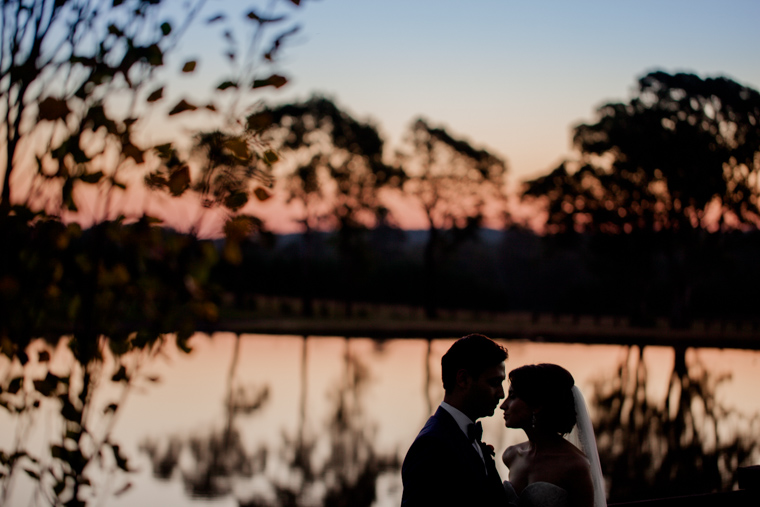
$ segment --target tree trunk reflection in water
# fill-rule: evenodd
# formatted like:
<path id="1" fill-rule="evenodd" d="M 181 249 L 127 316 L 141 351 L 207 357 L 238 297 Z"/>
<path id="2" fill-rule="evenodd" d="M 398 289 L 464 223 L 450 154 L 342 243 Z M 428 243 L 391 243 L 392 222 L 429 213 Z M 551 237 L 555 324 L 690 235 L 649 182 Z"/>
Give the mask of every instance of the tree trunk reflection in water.
<path id="1" fill-rule="evenodd" d="M 427 412 L 426 418 L 433 413 L 433 403 L 430 392 L 431 384 L 432 380 L 431 375 L 431 364 L 430 366 L 432 351 L 432 339 L 426 339 L 427 344 L 425 358 L 425 364 L 423 369 L 425 377 L 424 382 L 423 398 L 426 403 Z"/>
<path id="2" fill-rule="evenodd" d="M 306 408 L 308 396 L 308 367 L 308 355 L 307 351 L 308 343 L 308 337 L 303 335 L 302 342 L 300 374 L 301 382 L 299 410 L 298 435 L 298 447 L 302 448 L 304 443 L 306 418 Z"/>
<path id="3" fill-rule="evenodd" d="M 154 477 L 161 480 L 169 480 L 177 468 L 181 474 L 185 489 L 190 496 L 204 498 L 216 498 L 231 494 L 234 480 L 249 479 L 255 474 L 263 472 L 266 464 L 266 450 L 250 453 L 245 449 L 239 428 L 239 417 L 253 414 L 261 409 L 269 399 L 269 387 L 265 385 L 260 387 L 240 385 L 236 380 L 240 354 L 241 336 L 236 335 L 227 375 L 226 390 L 224 401 L 224 420 L 220 430 L 212 430 L 206 434 L 189 437 L 175 435 L 169 436 L 165 445 L 153 438 L 145 439 L 140 446 L 140 450 L 148 455 L 152 463 Z M 184 451 L 188 451 L 191 465 L 180 467 L 180 457 Z"/>
<path id="4" fill-rule="evenodd" d="M 624 501 L 728 490 L 736 484 L 736 470 L 760 451 L 756 438 L 760 415 L 744 416 L 718 402 L 715 395 L 716 389 L 729 375 L 714 376 L 708 373 L 696 356 L 690 367 L 687 363 L 687 349 L 675 348 L 675 359 L 666 395 L 662 403 L 651 403 L 647 396 L 647 371 L 643 356 L 644 348 L 631 347 L 613 379 L 604 379 L 597 382 L 593 400 L 597 415 L 596 431 L 602 467 L 607 478 L 610 502 Z"/>
<path id="5" fill-rule="evenodd" d="M 267 485 L 244 498 L 236 497 L 237 502 L 243 507 L 328 505 L 335 506 L 369 507 L 375 500 L 378 477 L 386 473 L 397 474 L 400 465 L 396 453 L 378 454 L 374 444 L 375 426 L 365 416 L 361 401 L 369 383 L 369 370 L 352 352 L 349 338 L 344 341 L 343 372 L 330 397 L 334 403 L 331 417 L 323 429 L 311 429 L 307 415 L 308 395 L 307 388 L 308 340 L 303 337 L 301 355 L 301 394 L 299 402 L 299 419 L 295 436 L 282 432 L 282 439 L 277 449 L 273 444 L 274 439 L 269 438 L 252 452 L 246 450 L 239 431 L 241 415 L 254 413 L 266 402 L 267 387 L 259 388 L 254 398 L 242 396 L 247 391 L 235 386 L 234 380 L 240 339 L 238 335 L 228 378 L 228 393 L 225 428 L 220 434 L 214 431 L 203 437 L 169 437 L 169 449 L 163 452 L 155 441 L 143 444 L 142 448 L 152 458 L 154 477 L 167 480 L 175 469 L 180 469 L 187 493 L 192 496 L 215 498 L 234 494 L 234 484 L 250 483 L 255 475 Z M 184 449 L 189 450 L 192 457 L 190 466 L 180 466 L 178 457 Z M 166 454 L 171 451 L 175 455 L 168 460 Z M 272 460 L 276 460 L 276 467 L 268 466 Z"/>

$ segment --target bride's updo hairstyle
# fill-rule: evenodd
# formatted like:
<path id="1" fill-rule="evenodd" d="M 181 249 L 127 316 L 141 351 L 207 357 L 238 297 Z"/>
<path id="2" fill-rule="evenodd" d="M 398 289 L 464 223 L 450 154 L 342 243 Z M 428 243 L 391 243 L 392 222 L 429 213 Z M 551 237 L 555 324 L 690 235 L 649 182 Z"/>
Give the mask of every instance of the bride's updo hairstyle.
<path id="1" fill-rule="evenodd" d="M 523 366 L 513 370 L 508 374 L 513 393 L 531 408 L 543 407 L 536 418 L 535 425 L 562 435 L 570 433 L 576 422 L 576 416 L 573 393 L 574 379 L 567 370 L 556 364 L 543 363 Z"/>

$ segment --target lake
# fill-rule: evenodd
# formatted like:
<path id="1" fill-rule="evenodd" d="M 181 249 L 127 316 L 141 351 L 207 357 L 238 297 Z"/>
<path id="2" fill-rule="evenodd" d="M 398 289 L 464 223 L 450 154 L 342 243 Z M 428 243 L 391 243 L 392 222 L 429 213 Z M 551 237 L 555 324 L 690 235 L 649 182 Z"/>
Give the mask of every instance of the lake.
<path id="1" fill-rule="evenodd" d="M 88 432 L 117 445 L 131 472 L 123 472 L 111 458 L 103 457 L 89 472 L 91 484 L 82 498 L 98 498 L 92 505 L 124 506 L 179 505 L 226 506 L 249 505 L 321 505 L 326 499 L 361 494 L 352 484 L 374 484 L 377 506 L 398 506 L 401 499 L 400 462 L 417 433 L 443 396 L 440 374 L 440 358 L 454 340 L 393 339 L 381 341 L 358 338 L 212 334 L 192 337 L 190 353 L 183 353 L 170 344 L 152 353 L 123 357 L 131 383 L 108 381 L 119 368 L 109 356 L 102 365 L 103 380 L 93 393 L 90 408 L 93 414 L 109 413 L 109 404 L 119 404 L 115 418 L 94 417 Z M 649 431 L 659 416 L 666 424 L 686 420 L 690 425 L 677 439 L 686 447 L 697 445 L 707 453 L 715 449 L 721 471 L 730 487 L 731 467 L 760 463 L 758 447 L 760 400 L 755 391 L 760 383 L 760 351 L 717 349 L 689 349 L 680 354 L 668 347 L 635 347 L 502 341 L 509 351 L 507 370 L 529 363 L 552 362 L 568 368 L 586 397 L 593 420 L 628 420 L 632 429 L 599 434 L 600 454 L 605 453 L 617 500 L 633 499 L 624 478 L 620 455 L 639 456 L 653 463 L 648 478 L 656 482 L 656 470 L 674 459 L 673 450 L 652 452 L 656 439 L 635 452 L 627 448 L 638 431 Z M 24 441 L 32 454 L 43 457 L 65 428 L 57 400 L 44 400 L 32 416 L 18 416 L 0 408 L 0 449 L 9 455 L 17 442 Z M 33 476 L 17 469 L 11 479 L 2 480 L 7 505 L 48 505 Z M 522 431 L 505 429 L 498 408 L 495 416 L 484 420 L 484 441 L 495 446 L 498 457 L 505 447 L 525 439 Z M 35 353 L 25 375 L 30 379 L 44 377 L 47 367 L 59 377 L 77 368 L 62 343 L 47 362 L 35 363 Z M 21 366 L 0 361 L 0 373 L 9 379 Z M 497 458 L 502 479 L 509 473 Z"/>

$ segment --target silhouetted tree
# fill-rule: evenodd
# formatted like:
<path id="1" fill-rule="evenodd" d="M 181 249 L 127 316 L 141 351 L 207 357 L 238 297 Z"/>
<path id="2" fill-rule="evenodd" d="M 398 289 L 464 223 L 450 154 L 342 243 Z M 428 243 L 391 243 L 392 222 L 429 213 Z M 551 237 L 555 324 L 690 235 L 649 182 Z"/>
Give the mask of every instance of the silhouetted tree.
<path id="1" fill-rule="evenodd" d="M 430 126 L 424 119 L 418 119 L 411 125 L 406 150 L 399 153 L 400 163 L 406 176 L 403 186 L 404 195 L 411 197 L 418 203 L 426 218 L 429 235 L 424 254 L 425 284 L 425 306 L 428 317 L 436 317 L 436 278 L 439 273 L 439 255 L 444 251 L 449 251 L 463 240 L 472 237 L 480 226 L 484 217 L 489 213 L 506 215 L 503 207 L 506 200 L 505 187 L 506 161 L 484 149 L 476 149 L 469 142 L 452 137 L 445 129 Z"/>
<path id="2" fill-rule="evenodd" d="M 565 162 L 549 175 L 527 182 L 523 196 L 548 199 L 548 226 L 557 231 L 631 232 L 635 230 L 681 230 L 695 228 L 708 228 L 713 224 L 730 227 L 745 224 L 757 225 L 760 214 L 758 207 L 760 164 L 760 93 L 724 77 L 702 79 L 694 75 L 652 72 L 640 79 L 638 94 L 627 103 L 609 103 L 598 109 L 598 123 L 575 126 L 573 141 L 581 156 L 580 169 L 572 173 Z"/>
<path id="3" fill-rule="evenodd" d="M 60 408 L 61 439 L 43 443 L 49 455 L 33 455 L 29 441 L 20 439 L 11 453 L 0 452 L 0 495 L 7 495 L 7 486 L 21 467 L 38 482 L 41 494 L 52 505 L 82 505 L 99 494 L 90 480 L 91 469 L 102 464 L 104 452 L 113 457 L 115 469 L 130 470 L 117 445 L 104 436 L 91 434 L 93 389 L 105 379 L 129 385 L 134 373 L 123 364 L 112 374 L 102 366 L 109 353 L 120 362 L 130 354 L 148 353 L 174 333 L 182 350 L 200 320 L 215 320 L 218 310 L 209 274 L 218 257 L 213 244 L 155 228 L 155 220 L 142 214 L 133 224 L 125 224 L 124 217 L 110 220 L 113 191 L 126 189 L 125 170 L 148 166 L 151 148 L 136 141 L 149 112 L 158 110 L 165 92 L 159 71 L 170 54 L 176 54 L 181 36 L 189 31 L 205 2 L 201 0 L 187 2 L 184 9 L 166 10 L 168 2 L 160 0 L 12 0 L 3 2 L 0 47 L 0 107 L 5 145 L 0 164 L 5 170 L 0 205 L 0 237 L 14 246 L 0 252 L 0 350 L 9 362 L 19 361 L 22 373 L 11 367 L 1 383 L 2 407 L 19 418 L 37 415 L 42 396 Z M 63 224 L 60 214 L 79 210 L 80 186 L 97 186 L 98 195 L 91 218 L 96 225 L 85 231 L 76 223 Z M 172 173 L 154 179 L 178 196 L 188 184 L 186 170 L 170 144 L 158 147 L 164 165 L 171 160 Z M 51 372 L 48 357 L 63 337 L 74 358 L 66 377 Z M 47 375 L 30 383 L 28 346 L 39 337 L 48 341 L 36 367 Z M 281 85 L 284 78 L 274 75 L 247 82 L 246 89 Z M 280 23 L 283 18 L 262 16 L 251 10 L 246 17 L 258 27 Z M 183 98 L 165 114 L 171 116 L 199 109 Z M 274 39 L 264 57 L 271 59 L 287 32 Z M 113 419 L 121 403 L 109 404 L 105 417 Z M 183 74 L 192 73 L 198 63 L 193 59 L 182 66 Z M 214 26 L 226 17 L 222 13 L 205 20 Z"/>
<path id="4" fill-rule="evenodd" d="M 248 117 L 248 131 L 260 133 L 263 139 L 280 157 L 274 168 L 276 175 L 282 179 L 288 202 L 296 202 L 300 208 L 300 222 L 303 226 L 306 248 L 302 278 L 304 289 L 304 313 L 312 314 L 309 268 L 312 230 L 329 226 L 337 230 L 340 254 L 344 257 L 349 288 L 358 270 L 355 265 L 361 258 L 363 250 L 360 233 L 377 222 L 384 209 L 379 198 L 379 188 L 398 186 L 404 174 L 383 162 L 383 141 L 373 124 L 358 121 L 324 97 L 313 97 L 305 102 L 267 108 Z"/>
<path id="5" fill-rule="evenodd" d="M 592 261 L 607 287 L 620 287 L 620 297 L 629 298 L 629 314 L 639 323 L 650 323 L 657 314 L 670 316 L 673 325 L 686 326 L 692 317 L 691 298 L 695 286 L 714 268 L 724 262 L 719 238 L 710 236 L 709 230 L 755 227 L 760 223 L 758 207 L 760 168 L 760 93 L 724 77 L 703 79 L 693 75 L 652 72 L 641 78 L 637 95 L 627 103 L 609 103 L 598 109 L 598 122 L 576 126 L 573 139 L 581 157 L 578 170 L 571 171 L 571 163 L 565 162 L 549 174 L 526 183 L 523 198 L 544 200 L 546 206 L 548 231 L 559 233 L 585 232 L 595 234 L 593 248 L 598 257 Z M 654 268 L 659 263 L 667 274 L 664 279 Z"/>

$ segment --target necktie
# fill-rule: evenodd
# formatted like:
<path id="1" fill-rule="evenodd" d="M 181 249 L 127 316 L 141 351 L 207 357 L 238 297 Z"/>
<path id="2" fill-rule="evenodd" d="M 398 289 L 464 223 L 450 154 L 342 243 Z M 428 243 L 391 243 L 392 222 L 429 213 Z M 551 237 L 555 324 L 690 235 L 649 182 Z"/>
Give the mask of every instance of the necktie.
<path id="1" fill-rule="evenodd" d="M 480 422 L 477 422 L 473 424 L 469 424 L 467 428 L 468 434 L 468 438 L 477 442 L 480 442 L 482 437 L 482 426 Z"/>

